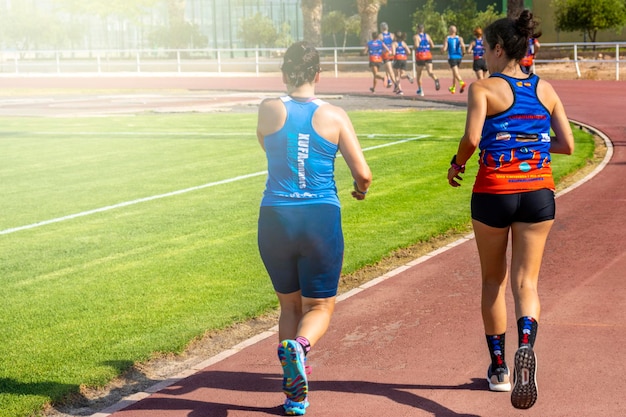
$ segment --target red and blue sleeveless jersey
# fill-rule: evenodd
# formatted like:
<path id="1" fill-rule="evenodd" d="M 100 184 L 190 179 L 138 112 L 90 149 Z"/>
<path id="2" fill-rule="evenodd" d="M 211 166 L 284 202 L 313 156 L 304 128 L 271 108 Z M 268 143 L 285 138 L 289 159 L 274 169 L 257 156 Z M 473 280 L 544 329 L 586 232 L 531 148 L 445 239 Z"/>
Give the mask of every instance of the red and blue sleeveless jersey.
<path id="1" fill-rule="evenodd" d="M 404 46 L 404 42 L 401 42 L 397 44 L 395 51 L 394 60 L 398 60 L 403 61 L 407 60 L 407 55 L 408 51 L 407 50 Z"/>
<path id="2" fill-rule="evenodd" d="M 421 33 L 423 34 L 418 34 L 418 36 L 420 40 L 418 45 L 416 45 L 416 51 L 419 52 L 423 52 L 430 51 L 430 44 L 425 33 Z"/>
<path id="3" fill-rule="evenodd" d="M 490 77 L 498 77 L 508 82 L 513 92 L 514 102 L 510 108 L 498 114 L 486 117 L 480 142 L 479 169 L 473 189 L 475 193 L 485 193 L 506 194 L 543 189 L 554 189 L 554 181 L 552 176 L 550 150 L 550 139 L 551 117 L 549 112 L 537 97 L 537 85 L 540 77 L 533 75 L 526 79 L 516 79 L 496 72 Z"/>
<path id="4" fill-rule="evenodd" d="M 375 40 L 369 40 L 367 46 L 368 46 L 369 60 L 371 62 L 381 62 L 382 60 L 383 48 L 383 44 L 381 40 L 377 39 Z"/>
<path id="5" fill-rule="evenodd" d="M 277 206 L 322 203 L 340 206 L 334 178 L 334 166 L 338 145 L 327 140 L 317 133 L 312 124 L 313 115 L 320 105 L 325 105 L 324 101 L 317 99 L 305 101 L 299 101 L 284 95 L 281 99 L 287 109 L 287 118 L 282 128 L 264 138 L 264 145 L 268 163 L 268 177 L 261 206 Z"/>
<path id="6" fill-rule="evenodd" d="M 483 40 L 482 38 L 480 39 L 475 39 L 473 50 L 473 54 L 474 60 L 484 59 L 483 58 L 485 53 Z"/>

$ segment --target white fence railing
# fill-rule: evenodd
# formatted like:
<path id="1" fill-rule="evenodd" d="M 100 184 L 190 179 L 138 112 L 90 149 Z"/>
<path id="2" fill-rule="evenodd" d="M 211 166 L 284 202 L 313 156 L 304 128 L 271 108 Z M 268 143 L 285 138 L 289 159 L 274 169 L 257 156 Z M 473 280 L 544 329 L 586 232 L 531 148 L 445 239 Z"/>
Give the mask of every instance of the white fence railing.
<path id="1" fill-rule="evenodd" d="M 86 73 L 104 74 L 113 73 L 134 73 L 139 74 L 162 73 L 214 73 L 218 75 L 225 75 L 235 72 L 253 73 L 259 76 L 263 73 L 279 71 L 283 49 L 269 48 L 265 49 L 191 49 L 169 50 L 80 50 L 0 51 L 0 74 L 63 74 Z M 615 80 L 620 80 L 620 71 L 626 67 L 626 57 L 620 56 L 620 51 L 626 50 L 626 42 L 608 43 L 550 43 L 542 44 L 536 59 L 536 64 L 573 63 L 577 77 L 582 77 L 581 65 L 615 65 Z M 368 61 L 361 47 L 333 48 L 319 48 L 324 71 L 333 71 L 336 77 L 342 72 L 368 71 Z M 434 65 L 447 66 L 447 57 L 441 51 L 440 45 L 436 45 L 433 61 Z M 471 62 L 471 57 L 467 56 L 464 61 Z"/>

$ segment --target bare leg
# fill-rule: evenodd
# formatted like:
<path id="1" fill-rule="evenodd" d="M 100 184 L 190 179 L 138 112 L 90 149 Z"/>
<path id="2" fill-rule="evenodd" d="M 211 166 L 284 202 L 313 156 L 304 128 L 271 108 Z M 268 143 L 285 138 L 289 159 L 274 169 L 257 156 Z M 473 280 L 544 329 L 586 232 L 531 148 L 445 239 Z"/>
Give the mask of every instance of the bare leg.
<path id="1" fill-rule="evenodd" d="M 537 223 L 513 223 L 512 229 L 511 285 L 515 302 L 516 319 L 527 315 L 539 321 L 540 309 L 540 304 L 537 289 L 538 278 L 546 241 L 554 220 Z"/>
<path id="2" fill-rule="evenodd" d="M 300 291 L 289 294 L 283 294 L 277 293 L 281 309 L 279 321 L 279 340 L 291 339 L 292 340 L 299 336 L 305 337 L 312 347 L 323 336 L 328 329 L 335 305 L 335 297 L 319 299 L 302 297 Z"/>
<path id="3" fill-rule="evenodd" d="M 508 240 L 509 228 L 494 228 L 473 219 L 473 226 L 479 253 L 482 275 L 482 289 L 481 308 L 484 326 L 485 334 L 490 335 L 502 334 L 506 332 L 507 326 L 507 315 L 505 294 L 507 281 L 507 266 L 506 255 Z"/>

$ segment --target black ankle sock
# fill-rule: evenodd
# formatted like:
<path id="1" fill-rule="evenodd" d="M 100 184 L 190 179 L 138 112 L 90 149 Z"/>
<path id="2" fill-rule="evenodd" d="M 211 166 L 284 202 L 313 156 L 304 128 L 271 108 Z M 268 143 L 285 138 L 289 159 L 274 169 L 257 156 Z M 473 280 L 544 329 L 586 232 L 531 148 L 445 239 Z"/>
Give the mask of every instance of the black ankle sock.
<path id="1" fill-rule="evenodd" d="M 519 346 L 527 345 L 534 347 L 538 326 L 538 322 L 532 317 L 528 316 L 524 316 L 517 320 Z"/>
<path id="2" fill-rule="evenodd" d="M 491 358 L 492 363 L 491 367 L 493 372 L 498 368 L 503 367 L 505 363 L 505 333 L 497 335 L 486 335 L 487 342 Z"/>

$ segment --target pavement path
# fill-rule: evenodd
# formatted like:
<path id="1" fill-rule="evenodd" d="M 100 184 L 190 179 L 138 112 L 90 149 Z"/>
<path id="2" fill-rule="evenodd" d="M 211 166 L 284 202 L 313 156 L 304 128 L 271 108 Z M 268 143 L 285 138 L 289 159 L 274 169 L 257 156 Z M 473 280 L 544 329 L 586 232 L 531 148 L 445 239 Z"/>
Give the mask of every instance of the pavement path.
<path id="1" fill-rule="evenodd" d="M 592 126 L 612 141 L 607 164 L 596 176 L 557 198 L 557 219 L 547 244 L 540 282 L 542 313 L 537 343 L 539 400 L 533 408 L 523 411 L 511 407 L 508 394 L 488 392 L 485 379 L 488 360 L 479 308 L 480 272 L 475 245 L 470 236 L 415 261 L 345 295 L 338 304 L 330 330 L 308 357 L 314 371 L 310 377 L 310 406 L 306 416 L 336 417 L 345 415 L 362 417 L 411 416 L 525 416 L 550 417 L 573 416 L 626 416 L 626 323 L 626 250 L 621 241 L 625 235 L 626 207 L 626 121 L 623 105 L 626 89 L 624 81 L 552 81 L 564 102 L 569 118 Z M 172 379 L 93 415 L 99 417 L 225 417 L 281 415 L 280 367 L 276 357 L 277 334 L 272 329 Z M 209 91 L 283 92 L 280 77 L 145 78 L 129 80 L 118 78 L 116 88 L 152 86 Z M 321 94 L 369 95 L 370 78 L 327 78 L 323 78 L 317 90 Z M 463 103 L 466 95 L 451 95 L 445 90 L 450 81 L 442 78 L 442 90 L 435 93 L 431 80 L 425 79 L 426 97 L 398 97 L 398 105 L 417 100 Z M 510 361 L 517 345 L 512 302 L 509 294 L 509 335 L 506 346 Z M 45 88 L 43 81 L 35 78 L 33 88 Z M 82 89 L 86 80 L 74 79 L 75 86 Z M 392 96 L 386 89 L 378 94 Z"/>

